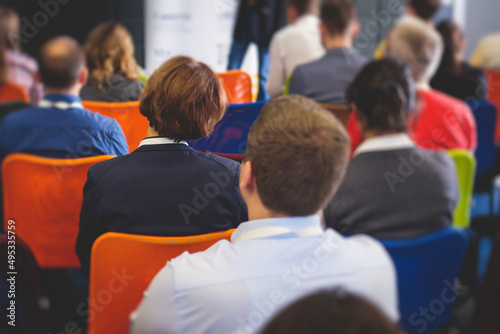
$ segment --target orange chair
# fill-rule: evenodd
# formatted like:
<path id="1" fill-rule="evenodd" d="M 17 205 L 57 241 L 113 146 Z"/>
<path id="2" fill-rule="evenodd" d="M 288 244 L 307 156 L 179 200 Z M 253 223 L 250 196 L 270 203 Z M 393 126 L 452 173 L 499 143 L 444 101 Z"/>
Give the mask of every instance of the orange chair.
<path id="1" fill-rule="evenodd" d="M 113 103 L 107 102 L 83 101 L 83 106 L 89 110 L 117 120 L 124 132 L 129 148 L 129 152 L 131 152 L 138 148 L 140 143 L 147 135 L 147 131 L 149 123 L 146 117 L 139 113 L 139 101 Z"/>
<path id="2" fill-rule="evenodd" d="M 225 231 L 195 236 L 179 237 L 166 237 L 144 236 L 110 232 L 103 235 L 96 240 L 92 249 L 91 259 L 88 322 L 88 334 L 105 333 L 129 333 L 129 317 L 131 312 L 136 309 L 151 281 L 160 269 L 164 267 L 169 260 L 176 257 L 186 251 L 192 253 L 205 250 L 221 239 L 229 239 L 234 230 Z"/>
<path id="3" fill-rule="evenodd" d="M 252 103 L 252 83 L 251 78 L 249 74 L 243 71 L 239 70 L 232 70 L 222 73 L 217 73 L 226 91 L 227 96 L 229 104 L 233 104 Z"/>
<path id="4" fill-rule="evenodd" d="M 2 85 L 0 85 L 0 103 L 4 103 L 16 101 L 22 101 L 28 104 L 30 103 L 30 98 L 28 93 L 24 87 L 16 84 L 10 83 L 5 83 Z"/>
<path id="5" fill-rule="evenodd" d="M 38 264 L 42 268 L 80 268 L 80 263 L 75 251 L 76 240 L 79 227 L 79 217 L 83 196 L 83 187 L 87 177 L 87 171 L 91 165 L 111 158 L 114 156 L 102 156 L 74 159 L 52 159 L 18 153 L 9 155 L 5 158 L 2 164 L 2 175 L 4 210 L 4 229 L 7 230 L 9 220 L 13 220 L 15 224 L 15 232 L 18 237 L 25 241 L 33 253 Z"/>
<path id="6" fill-rule="evenodd" d="M 486 71 L 486 75 L 488 82 L 488 94 L 487 99 L 494 103 L 497 108 L 497 116 L 496 133 L 495 138 L 497 142 L 500 142 L 500 71 Z"/>

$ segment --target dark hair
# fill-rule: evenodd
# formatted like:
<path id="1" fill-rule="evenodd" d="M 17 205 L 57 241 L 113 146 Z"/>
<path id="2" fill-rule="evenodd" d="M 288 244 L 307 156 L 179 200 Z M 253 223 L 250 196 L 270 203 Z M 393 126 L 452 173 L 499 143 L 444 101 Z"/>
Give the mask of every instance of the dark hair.
<path id="1" fill-rule="evenodd" d="M 85 56 L 82 48 L 77 41 L 70 37 L 63 36 L 55 38 L 45 43 L 40 50 L 38 59 L 39 65 L 39 70 L 42 82 L 46 87 L 57 88 L 68 88 L 74 85 L 77 81 L 83 68 L 85 68 Z"/>
<path id="2" fill-rule="evenodd" d="M 321 12 L 320 16 L 323 24 L 330 35 L 343 34 L 349 26 L 349 25 L 355 18 L 356 13 L 353 5 L 350 0 L 324 0 L 321 6 Z"/>
<path id="3" fill-rule="evenodd" d="M 371 62 L 362 69 L 348 88 L 346 95 L 349 102 L 355 104 L 358 111 L 362 113 L 367 119 L 367 128 L 382 131 L 397 131 L 401 132 L 406 131 L 409 112 L 412 110 L 415 102 L 415 94 L 413 82 L 410 71 L 403 63 L 391 58 L 386 58 L 381 60 Z"/>
<path id="4" fill-rule="evenodd" d="M 408 3 L 416 12 L 418 17 L 426 21 L 431 20 L 435 16 L 441 5 L 441 0 L 409 0 Z"/>
<path id="5" fill-rule="evenodd" d="M 362 298 L 347 292 L 339 289 L 333 290 L 322 290 L 298 300 L 277 314 L 264 328 L 260 334 L 306 334 L 310 333 L 321 334 L 332 334 L 336 333 L 351 334 L 398 334 L 399 330 L 376 306 Z"/>
<path id="6" fill-rule="evenodd" d="M 297 9 L 299 16 L 303 15 L 309 12 L 312 6 L 317 4 L 316 3 L 320 0 L 288 0 L 288 5 L 295 7 Z"/>
<path id="7" fill-rule="evenodd" d="M 458 25 L 451 20 L 446 20 L 441 23 L 437 26 L 437 30 L 441 36 L 443 40 L 444 47 L 444 51 L 438 71 L 442 73 L 448 73 L 458 75 L 462 74 L 462 68 L 460 60 L 456 56 L 460 49 L 460 45 L 464 38 L 463 32 Z"/>
<path id="8" fill-rule="evenodd" d="M 295 216 L 305 216 L 314 214 L 325 207 L 337 189 L 344 175 L 350 150 L 350 140 L 343 127 L 334 116 L 315 102 L 305 97 L 294 95 L 273 99 L 266 104 L 250 130 L 244 161 L 251 161 L 259 196 L 266 207 L 273 212 Z"/>
<path id="9" fill-rule="evenodd" d="M 197 140 L 211 134 L 216 124 L 223 116 L 226 109 L 227 98 L 220 80 L 216 74 L 205 64 L 188 57 L 180 56 L 169 60 L 156 70 L 148 80 L 143 90 L 140 101 L 140 112 L 148 119 L 150 126 L 156 130 L 159 135 L 178 141 L 185 140 Z"/>
<path id="10" fill-rule="evenodd" d="M 4 26 L 0 25 L 0 85 L 2 85 L 8 81 L 8 73 L 7 54 L 6 56 L 7 48 L 7 35 Z"/>

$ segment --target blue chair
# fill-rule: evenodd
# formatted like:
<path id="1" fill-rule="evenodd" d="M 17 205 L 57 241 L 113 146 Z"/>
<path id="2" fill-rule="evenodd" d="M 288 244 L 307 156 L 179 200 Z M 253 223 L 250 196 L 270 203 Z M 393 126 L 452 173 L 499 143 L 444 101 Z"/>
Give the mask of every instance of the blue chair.
<path id="1" fill-rule="evenodd" d="M 476 176 L 476 180 L 485 172 L 494 166 L 495 162 L 495 135 L 497 112 L 495 105 L 488 101 L 484 100 L 467 101 L 473 112 L 477 124 L 478 144 L 475 154 L 477 163 Z"/>
<path id="2" fill-rule="evenodd" d="M 468 241 L 466 232 L 458 229 L 448 228 L 438 232 L 414 239 L 396 240 L 381 240 L 394 261 L 398 278 L 399 309 L 401 318 L 400 323 L 403 329 L 412 334 L 432 333 L 438 328 L 451 320 L 453 305 L 458 293 L 455 287 L 455 282 L 460 272 L 465 254 Z"/>
<path id="3" fill-rule="evenodd" d="M 238 104 L 230 105 L 221 121 L 217 123 L 213 132 L 210 136 L 201 139 L 197 141 L 192 141 L 188 144 L 196 150 L 230 154 L 242 154 L 245 152 L 248 134 L 252 125 L 257 118 L 265 102 L 256 102 L 258 103 Z"/>

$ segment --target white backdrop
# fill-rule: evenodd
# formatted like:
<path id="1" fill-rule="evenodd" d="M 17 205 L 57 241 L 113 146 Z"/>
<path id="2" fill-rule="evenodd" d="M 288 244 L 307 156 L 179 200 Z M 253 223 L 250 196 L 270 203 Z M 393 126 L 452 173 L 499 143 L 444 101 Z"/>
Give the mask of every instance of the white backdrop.
<path id="1" fill-rule="evenodd" d="M 145 0 L 145 45 L 146 71 L 149 75 L 166 60 L 178 55 L 185 55 L 190 56 L 209 65 L 215 72 L 222 72 L 226 70 L 235 19 L 237 12 L 238 0 Z M 248 51 L 242 68 L 250 73 L 253 78 L 257 70 L 257 52 L 254 45 Z"/>

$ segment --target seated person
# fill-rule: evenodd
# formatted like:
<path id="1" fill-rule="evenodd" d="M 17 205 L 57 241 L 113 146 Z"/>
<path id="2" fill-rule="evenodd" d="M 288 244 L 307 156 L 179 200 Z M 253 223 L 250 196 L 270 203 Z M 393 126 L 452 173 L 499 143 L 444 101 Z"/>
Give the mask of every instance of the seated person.
<path id="1" fill-rule="evenodd" d="M 430 80 L 434 75 L 439 65 L 443 51 L 443 44 L 441 38 L 434 28 L 430 27 L 418 19 L 408 17 L 398 23 L 389 37 L 388 44 L 388 54 L 406 63 L 411 70 L 420 100 L 420 109 L 418 114 L 409 121 L 410 138 L 420 146 L 429 149 L 461 149 L 474 151 L 477 144 L 477 136 L 475 120 L 472 111 L 466 103 L 450 96 L 430 88 L 429 84 Z"/>
<path id="2" fill-rule="evenodd" d="M 261 334 L 334 334 L 338 333 L 361 334 L 399 334 L 400 330 L 374 305 L 368 301 L 362 298 L 341 289 L 336 289 L 332 290 L 321 290 L 305 297 L 295 302 L 277 314 L 265 327 Z"/>
<path id="3" fill-rule="evenodd" d="M 239 183 L 242 196 L 247 204 L 250 221 L 240 225 L 232 235 L 231 242 L 223 239 L 205 251 L 193 254 L 185 253 L 169 262 L 154 278 L 137 310 L 131 316 L 131 333 L 256 333 L 282 307 L 316 290 L 341 286 L 370 300 L 392 321 L 398 321 L 398 308 L 395 269 L 389 256 L 382 245 L 368 236 L 343 237 L 332 229 L 324 230 L 318 213 L 325 207 L 340 183 L 347 165 L 350 146 L 349 139 L 343 127 L 334 116 L 309 99 L 295 95 L 273 99 L 265 105 L 250 131 Z"/>
<path id="4" fill-rule="evenodd" d="M 20 152 L 54 158 L 76 158 L 101 155 L 122 155 L 128 153 L 128 146 L 122 130 L 116 120 L 89 111 L 84 109 L 78 96 L 81 88 L 87 80 L 87 72 L 83 50 L 76 41 L 68 37 L 58 37 L 47 42 L 41 49 L 39 59 L 39 79 L 44 84 L 45 96 L 38 106 L 9 113 L 4 119 L 0 127 L 0 162 L 7 154 Z"/>
<path id="5" fill-rule="evenodd" d="M 207 65 L 186 57 L 175 57 L 166 62 L 149 78 L 140 101 L 140 112 L 149 120 L 148 137 L 131 154 L 94 165 L 89 170 L 84 192 L 76 250 L 82 265 L 82 269 L 88 273 L 92 244 L 100 235 L 110 231 L 144 235 L 167 236 L 183 236 L 196 235 L 236 228 L 240 222 L 247 220 L 247 209 L 239 193 L 238 184 L 240 164 L 234 161 L 207 153 L 198 152 L 188 146 L 186 140 L 198 140 L 211 134 L 215 125 L 222 117 L 226 108 L 226 96 L 219 78 Z"/>
<path id="6" fill-rule="evenodd" d="M 492 34 L 488 35 L 481 39 L 475 51 L 470 60 L 470 64 L 472 67 L 485 69 L 497 71 L 500 71 L 500 49 L 498 46 L 500 43 L 500 31 Z"/>
<path id="7" fill-rule="evenodd" d="M 18 14 L 13 8 L 7 7 L 0 7 L 0 24 L 3 25 L 2 30 L 6 34 L 5 38 L 6 44 L 6 62 L 8 70 L 7 82 L 17 84 L 24 87 L 29 95 L 31 104 L 37 106 L 43 95 L 43 86 L 36 78 L 36 74 L 38 70 L 38 65 L 36 61 L 21 51 L 21 46 L 20 44 L 22 40 L 20 19 Z"/>
<path id="8" fill-rule="evenodd" d="M 283 94 L 284 89 L 287 78 L 291 75 L 296 66 L 315 60 L 323 56 L 325 51 L 321 42 L 320 33 L 318 27 L 320 22 L 318 17 L 319 13 L 319 0 L 288 0 L 287 11 L 288 25 L 275 33 L 271 41 L 270 48 L 270 62 L 269 75 L 267 83 L 267 90 L 271 97 L 279 96 Z"/>
<path id="9" fill-rule="evenodd" d="M 486 99 L 487 87 L 486 79 L 482 70 L 473 68 L 463 61 L 463 55 L 466 45 L 465 36 L 462 30 L 456 23 L 451 20 L 447 20 L 438 25 L 437 30 L 440 34 L 444 43 L 444 53 L 437 71 L 430 83 L 433 88 L 452 96 L 462 100 Z"/>
<path id="10" fill-rule="evenodd" d="M 132 38 L 127 29 L 122 25 L 118 23 L 103 23 L 91 31 L 84 47 L 87 59 L 89 70 L 89 79 L 87 85 L 82 88 L 80 96 L 83 100 L 110 102 L 117 102 L 138 101 L 144 85 L 139 79 L 139 68 L 134 57 L 134 46 Z"/>
<path id="11" fill-rule="evenodd" d="M 406 133 L 409 114 L 415 99 L 411 74 L 402 64 L 390 58 L 386 58 L 369 64 L 362 70 L 348 90 L 347 96 L 356 107 L 356 116 L 365 140 L 356 150 L 350 162 L 344 179 L 337 193 L 324 211 L 326 225 L 343 234 L 367 234 L 376 238 L 387 239 L 413 238 L 436 231 L 451 225 L 453 212 L 458 200 L 457 178 L 454 163 L 446 152 L 428 151 L 416 147 Z"/>
<path id="12" fill-rule="evenodd" d="M 356 19 L 356 11 L 350 0 L 325 0 L 321 7 L 321 21 L 320 30 L 323 45 L 327 51 L 325 56 L 318 60 L 297 67 L 293 73 L 290 82 L 289 93 L 303 95 L 321 103 L 336 104 L 345 104 L 345 90 L 354 77 L 368 60 L 353 48 L 353 39 L 359 30 L 359 24 Z"/>
<path id="13" fill-rule="evenodd" d="M 441 6 L 441 0 L 406 0 L 406 6 L 405 15 L 419 19 L 423 21 L 430 27 L 434 27 L 434 18 L 438 12 Z M 374 58 L 377 59 L 381 59 L 387 55 L 387 39 L 383 39 L 378 45 L 375 51 Z M 391 8 L 390 11 L 393 14 L 397 14 L 397 9 Z"/>

